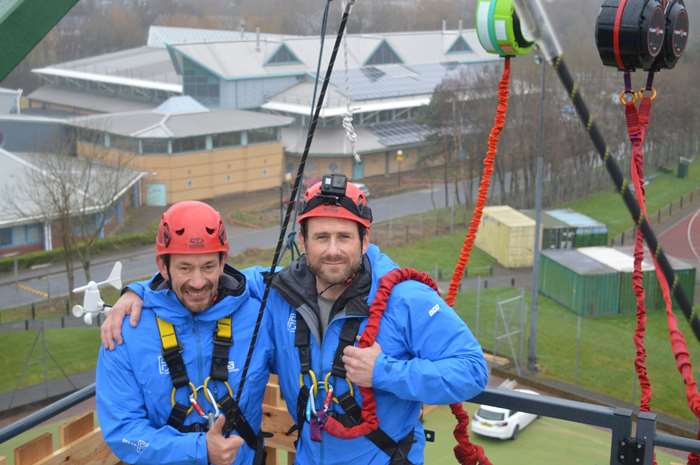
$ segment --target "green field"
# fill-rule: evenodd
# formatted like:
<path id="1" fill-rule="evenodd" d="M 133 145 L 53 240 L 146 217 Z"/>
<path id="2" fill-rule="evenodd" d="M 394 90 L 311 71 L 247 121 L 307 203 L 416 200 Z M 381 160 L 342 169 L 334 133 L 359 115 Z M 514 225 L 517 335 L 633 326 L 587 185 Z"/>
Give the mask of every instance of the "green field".
<path id="1" fill-rule="evenodd" d="M 470 437 L 475 444 L 481 445 L 490 461 L 496 465 L 506 464 L 533 465 L 553 464 L 560 465 L 602 465 L 610 462 L 610 447 L 611 435 L 609 431 L 580 424 L 549 418 L 538 418 L 518 435 L 515 441 L 505 441 L 477 436 L 471 433 Z M 425 417 L 425 427 L 436 431 L 436 442 L 426 446 L 425 463 L 432 465 L 452 465 L 456 463 L 452 450 L 456 443 L 452 435 L 455 420 L 447 406 L 441 406 Z M 656 456 L 659 465 L 668 465 L 672 462 L 681 462 L 681 459 L 659 451 Z M 476 410 L 476 405 L 468 403 L 464 405 L 471 414 Z"/>
<path id="2" fill-rule="evenodd" d="M 538 340 L 537 354 L 541 377 L 555 379 L 578 385 L 637 405 L 639 401 L 639 390 L 634 369 L 634 347 L 632 339 L 636 322 L 632 314 L 597 318 L 582 318 L 579 369 L 576 369 L 576 344 L 577 316 L 548 298 L 540 296 L 538 310 Z M 652 403 L 653 410 L 689 420 L 694 419 L 687 407 L 682 380 L 676 369 L 668 337 L 665 312 L 655 311 L 648 315 L 646 339 L 647 363 L 653 392 Z M 482 289 L 480 293 L 480 304 L 478 338 L 486 349 L 492 349 L 494 344 L 495 321 L 497 317 L 496 302 L 518 295 L 519 291 L 514 289 Z M 455 309 L 476 333 L 476 293 L 468 290 L 459 296 Z M 687 340 L 691 357 L 697 367 L 700 362 L 700 348 L 683 316 L 679 313 L 677 317 L 679 325 Z M 510 356 L 506 344 L 500 344 L 499 352 Z M 526 309 L 529 314 L 529 293 L 526 293 Z M 700 306 L 695 306 L 696 311 L 700 311 Z"/>
<path id="3" fill-rule="evenodd" d="M 675 174 L 660 173 L 645 187 L 647 210 L 652 221 L 656 218 L 655 214 L 659 209 L 666 208 L 669 204 L 674 203 L 673 209 L 678 207 L 678 202 L 682 196 L 697 190 L 700 185 L 700 161 L 697 157 L 690 165 L 688 177 L 683 179 L 676 178 Z M 624 204 L 621 196 L 612 190 L 597 193 L 575 201 L 562 205 L 580 212 L 608 225 L 608 229 L 610 238 L 630 229 L 633 225 L 632 219 Z"/>
<path id="4" fill-rule="evenodd" d="M 382 251 L 403 267 L 409 267 L 432 274 L 437 266 L 441 276 L 440 280 L 450 280 L 466 233 L 466 228 L 461 228 L 452 233 L 418 241 L 408 246 L 390 247 Z M 469 270 L 469 276 L 489 275 L 491 268 L 497 262 L 492 257 L 474 246 L 470 259 Z"/>

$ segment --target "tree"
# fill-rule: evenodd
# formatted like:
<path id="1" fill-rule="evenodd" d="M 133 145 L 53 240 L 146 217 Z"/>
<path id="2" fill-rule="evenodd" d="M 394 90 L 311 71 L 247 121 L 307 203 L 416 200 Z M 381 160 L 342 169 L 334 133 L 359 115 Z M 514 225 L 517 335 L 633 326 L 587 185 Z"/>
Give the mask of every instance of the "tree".
<path id="1" fill-rule="evenodd" d="M 105 225 L 117 206 L 114 202 L 129 183 L 138 174 L 128 169 L 130 158 L 123 155 L 111 155 L 108 160 L 97 151 L 80 158 L 74 156 L 75 140 L 70 137 L 55 141 L 51 152 L 45 150 L 22 156 L 26 168 L 16 183 L 5 187 L 4 198 L 9 203 L 5 206 L 23 217 L 35 218 L 45 224 L 50 224 L 62 247 L 62 256 L 70 289 L 75 288 L 75 261 L 80 262 L 87 280 L 91 279 L 90 267 L 96 242 L 103 235 Z M 91 131 L 81 135 L 97 137 L 98 131 Z"/>

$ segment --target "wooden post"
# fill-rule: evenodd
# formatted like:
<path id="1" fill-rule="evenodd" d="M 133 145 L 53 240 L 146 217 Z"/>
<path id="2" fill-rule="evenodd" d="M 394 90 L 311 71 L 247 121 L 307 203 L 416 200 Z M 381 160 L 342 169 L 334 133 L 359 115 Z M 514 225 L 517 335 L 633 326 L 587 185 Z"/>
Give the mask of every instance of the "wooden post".
<path id="1" fill-rule="evenodd" d="M 32 465 L 49 456 L 53 453 L 53 441 L 51 433 L 47 432 L 24 444 L 18 447 L 14 451 L 14 461 L 15 465 Z"/>
<path id="2" fill-rule="evenodd" d="M 78 439 L 84 437 L 95 429 L 94 420 L 94 413 L 91 411 L 61 426 L 60 431 L 60 444 L 62 448 L 74 442 Z"/>

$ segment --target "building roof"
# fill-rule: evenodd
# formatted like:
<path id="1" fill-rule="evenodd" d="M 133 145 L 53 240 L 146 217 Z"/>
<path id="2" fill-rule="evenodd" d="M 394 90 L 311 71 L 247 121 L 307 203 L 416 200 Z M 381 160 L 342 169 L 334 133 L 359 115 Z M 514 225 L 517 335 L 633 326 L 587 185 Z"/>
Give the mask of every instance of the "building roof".
<path id="1" fill-rule="evenodd" d="M 153 104 L 97 94 L 51 86 L 44 86 L 37 89 L 26 97 L 30 99 L 36 100 L 53 104 L 93 111 L 97 113 L 108 113 L 143 110 L 152 108 Z"/>
<path id="2" fill-rule="evenodd" d="M 206 68 L 222 79 L 229 80 L 262 77 L 315 74 L 319 51 L 320 39 L 316 36 L 275 37 L 269 35 L 258 40 L 245 40 L 176 44 L 168 47 L 174 52 L 177 67 L 184 56 Z M 485 52 L 478 42 L 475 30 L 457 31 L 428 31 L 370 34 L 347 34 L 346 39 L 348 53 L 347 68 L 359 73 L 358 69 L 364 67 L 380 46 L 390 48 L 399 58 L 401 63 L 387 69 L 386 74 L 392 78 L 416 79 L 416 74 L 434 74 L 435 69 L 423 70 L 410 68 L 417 65 L 439 65 L 443 63 L 471 63 L 499 61 L 499 58 Z M 270 58 L 284 45 L 299 61 L 285 64 L 269 63 Z M 324 44 L 322 69 L 326 69 L 334 44 L 334 36 L 327 36 Z M 460 36 L 469 46 L 469 50 L 453 53 L 448 50 Z M 342 66 L 337 66 L 335 80 L 345 80 L 339 71 Z M 340 56 L 338 64 L 343 63 L 345 56 Z M 375 83 L 370 79 L 369 88 Z"/>
<path id="3" fill-rule="evenodd" d="M 310 156 L 338 157 L 344 157 L 352 154 L 352 148 L 342 128 L 317 128 L 315 132 L 311 147 L 309 153 Z M 302 154 L 304 150 L 307 136 L 307 131 L 305 127 L 288 127 L 281 130 L 285 151 L 294 154 Z M 385 150 L 386 146 L 381 143 L 376 135 L 372 131 L 367 128 L 356 128 L 357 137 L 356 152 L 360 154 Z"/>
<path id="4" fill-rule="evenodd" d="M 244 40 L 256 40 L 257 33 L 253 31 L 218 30 L 180 27 L 161 26 L 151 25 L 149 29 L 147 43 L 148 47 L 164 48 L 168 45 L 174 45 L 194 43 L 216 42 L 220 42 Z M 265 33 L 260 33 L 260 38 L 277 38 L 292 37 L 294 36 Z"/>
<path id="5" fill-rule="evenodd" d="M 541 211 L 541 221 L 543 228 L 548 229 L 570 229 L 574 227 L 566 223 L 555 218 L 547 213 L 547 211 Z M 536 214 L 535 210 L 522 210 L 520 212 L 534 220 L 535 220 Z"/>
<path id="6" fill-rule="evenodd" d="M 423 143 L 428 131 L 427 127 L 411 121 L 394 121 L 356 128 L 357 139 L 355 149 L 358 154 L 389 150 L 392 146 L 399 145 L 405 146 Z M 347 138 L 343 128 L 317 128 L 314 137 L 309 154 L 311 156 L 348 156 L 353 154 L 351 145 Z M 291 127 L 282 129 L 282 139 L 286 153 L 302 154 L 306 143 L 307 131 L 306 127 Z"/>
<path id="7" fill-rule="evenodd" d="M 169 54 L 166 49 L 155 47 L 138 47 L 57 64 L 38 69 L 31 70 L 38 74 L 49 77 L 54 76 L 97 82 L 182 93 L 181 77 L 174 70 Z"/>
<path id="8" fill-rule="evenodd" d="M 511 227 L 528 227 L 530 226 L 534 227 L 535 223 L 532 219 L 520 212 L 509 206 L 491 206 L 483 208 L 483 221 L 487 219 L 493 220 Z"/>
<path id="9" fill-rule="evenodd" d="M 208 109 L 188 96 L 172 97 L 157 108 L 150 110 L 69 118 L 68 123 L 75 126 L 97 130 L 119 135 L 141 138 L 178 138 L 256 129 L 262 128 L 286 126 L 292 122 L 293 118 L 264 113 L 229 109 Z"/>
<path id="10" fill-rule="evenodd" d="M 29 196 L 26 186 L 35 182 L 37 178 L 30 172 L 37 171 L 42 179 L 47 179 L 52 174 L 45 171 L 47 164 L 47 157 L 65 157 L 66 163 L 60 166 L 72 170 L 77 181 L 71 187 L 74 192 L 76 214 L 83 209 L 87 213 L 102 211 L 118 199 L 147 173 L 130 170 L 126 168 L 116 168 L 95 162 L 90 163 L 77 158 L 53 154 L 12 153 L 0 148 L 0 164 L 3 168 L 0 172 L 0 183 L 3 187 L 3 201 L 0 205 L 0 227 L 5 227 L 30 223 L 45 220 L 47 216 L 54 216 L 46 206 L 40 207 L 36 202 L 38 198 L 49 193 L 42 193 L 41 186 L 36 186 L 35 192 L 39 193 L 38 197 L 34 195 Z M 86 179 L 88 172 L 91 179 L 109 179 L 118 184 L 117 188 L 108 193 L 101 190 L 101 183 L 93 182 L 80 182 L 81 178 Z M 89 166 L 90 170 L 85 169 Z"/>
<path id="11" fill-rule="evenodd" d="M 586 247 L 577 249 L 583 254 L 609 267 L 621 272 L 632 272 L 634 268 L 634 260 L 633 256 L 616 249 L 608 247 Z M 643 260 L 642 265 L 642 271 L 654 270 L 653 262 L 647 260 Z"/>
<path id="12" fill-rule="evenodd" d="M 583 214 L 570 209 L 555 209 L 546 211 L 551 216 L 573 227 L 594 228 L 602 228 L 607 231 L 607 227 L 606 225 Z"/>
<path id="13" fill-rule="evenodd" d="M 580 275 L 614 275 L 618 271 L 603 263 L 580 252 L 579 249 L 550 249 L 546 250 L 542 250 L 541 254 L 545 256 Z"/>

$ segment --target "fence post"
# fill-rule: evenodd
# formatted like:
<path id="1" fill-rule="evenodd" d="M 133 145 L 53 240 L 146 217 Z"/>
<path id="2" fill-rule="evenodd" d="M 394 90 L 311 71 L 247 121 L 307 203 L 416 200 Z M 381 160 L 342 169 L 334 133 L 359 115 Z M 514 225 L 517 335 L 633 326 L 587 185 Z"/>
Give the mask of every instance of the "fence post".
<path id="1" fill-rule="evenodd" d="M 31 319 L 34 320 L 36 319 L 36 308 L 34 303 L 32 303 L 31 306 Z"/>
<path id="2" fill-rule="evenodd" d="M 480 296 L 481 278 L 477 277 L 476 300 L 476 319 L 475 334 L 478 340 L 479 332 L 480 309 Z"/>

